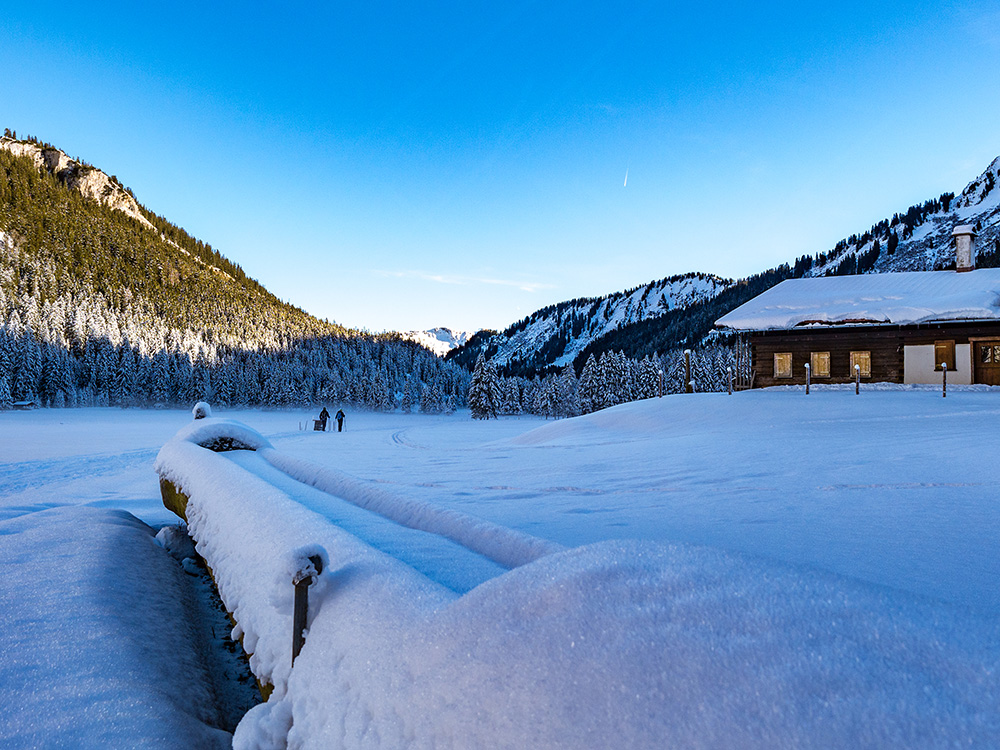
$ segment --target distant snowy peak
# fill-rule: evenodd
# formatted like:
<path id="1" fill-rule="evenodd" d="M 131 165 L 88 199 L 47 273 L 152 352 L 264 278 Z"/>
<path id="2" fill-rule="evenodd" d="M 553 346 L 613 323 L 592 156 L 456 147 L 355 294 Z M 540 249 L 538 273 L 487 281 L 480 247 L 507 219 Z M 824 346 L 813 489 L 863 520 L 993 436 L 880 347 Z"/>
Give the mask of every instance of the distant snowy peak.
<path id="1" fill-rule="evenodd" d="M 97 201 L 122 212 L 135 219 L 148 228 L 153 229 L 153 225 L 146 219 L 133 195 L 114 179 L 99 169 L 73 159 L 64 152 L 54 147 L 4 136 L 0 140 L 0 148 L 8 151 L 17 156 L 26 156 L 32 159 L 38 168 L 46 170 L 68 186 L 79 191 L 84 197 Z"/>
<path id="2" fill-rule="evenodd" d="M 450 351 L 465 344 L 474 334 L 470 332 L 454 331 L 446 327 L 439 327 L 422 331 L 412 331 L 401 334 L 402 338 L 413 341 L 428 349 L 438 356 L 443 357 Z"/>

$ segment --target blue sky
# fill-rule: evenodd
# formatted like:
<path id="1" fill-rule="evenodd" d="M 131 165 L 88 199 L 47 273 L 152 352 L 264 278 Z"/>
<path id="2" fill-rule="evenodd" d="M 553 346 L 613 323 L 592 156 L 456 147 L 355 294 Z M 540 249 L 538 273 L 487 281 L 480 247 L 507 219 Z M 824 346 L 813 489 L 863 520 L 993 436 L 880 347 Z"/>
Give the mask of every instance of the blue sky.
<path id="1" fill-rule="evenodd" d="M 214 246 L 276 294 L 321 317 L 372 330 L 503 327 L 549 303 L 611 292 L 694 269 L 735 278 L 830 248 L 841 238 L 946 190 L 959 190 L 1000 153 L 1000 7 L 994 2 L 680 4 L 665 2 L 604 3 L 508 1 L 493 8 L 469 2 L 240 4 L 175 2 L 155 8 L 133 3 L 16 4 L 0 16 L 0 126 L 44 139 L 122 179 L 145 205 Z"/>

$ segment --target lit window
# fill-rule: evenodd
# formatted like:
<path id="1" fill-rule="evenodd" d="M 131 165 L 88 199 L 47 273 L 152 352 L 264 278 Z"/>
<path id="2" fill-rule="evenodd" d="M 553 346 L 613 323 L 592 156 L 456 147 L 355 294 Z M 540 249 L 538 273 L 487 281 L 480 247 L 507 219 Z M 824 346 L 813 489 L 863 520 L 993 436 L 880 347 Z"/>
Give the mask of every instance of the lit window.
<path id="1" fill-rule="evenodd" d="M 774 353 L 774 378 L 792 378 L 792 353 Z"/>
<path id="2" fill-rule="evenodd" d="M 830 377 L 830 352 L 811 352 L 811 373 L 812 377 L 821 378 L 826 378 Z"/>
<path id="3" fill-rule="evenodd" d="M 860 376 L 864 378 L 871 377 L 871 351 L 852 351 L 850 354 L 850 365 L 851 375 L 853 376 L 855 372 L 855 366 L 860 366 Z"/>
<path id="4" fill-rule="evenodd" d="M 955 371 L 955 340 L 948 341 L 936 341 L 934 345 L 934 356 L 935 370 L 942 370 L 942 364 L 946 364 L 949 371 Z"/>

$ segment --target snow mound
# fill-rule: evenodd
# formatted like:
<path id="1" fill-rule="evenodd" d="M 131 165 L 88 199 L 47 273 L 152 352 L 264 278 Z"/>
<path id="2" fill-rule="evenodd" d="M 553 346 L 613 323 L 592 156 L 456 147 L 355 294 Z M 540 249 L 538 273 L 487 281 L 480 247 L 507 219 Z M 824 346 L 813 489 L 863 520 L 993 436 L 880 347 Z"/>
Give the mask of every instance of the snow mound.
<path id="1" fill-rule="evenodd" d="M 270 442 L 257 431 L 236 420 L 208 416 L 193 421 L 178 431 L 172 441 L 185 441 L 218 452 L 229 450 L 260 450 L 272 447 Z"/>
<path id="2" fill-rule="evenodd" d="M 969 747 L 990 747 L 996 734 L 999 654 L 996 624 L 832 576 L 777 566 L 702 548 L 635 542 L 605 542 L 550 556 L 486 583 L 440 610 L 413 621 L 397 617 L 389 600 L 373 607 L 364 588 L 379 588 L 377 581 L 359 581 L 348 567 L 335 572 L 345 584 L 330 591 L 281 700 L 254 708 L 237 732 L 236 747 L 253 747 L 277 725 L 288 726 L 288 746 L 307 748 L 341 747 L 654 748 L 671 747 L 764 748 L 785 747 L 922 748 L 959 738 Z"/>
<path id="3" fill-rule="evenodd" d="M 554 443 L 574 445 L 615 442 L 627 439 L 651 438 L 668 434 L 677 430 L 677 420 L 684 417 L 676 412 L 674 399 L 681 398 L 689 399 L 716 398 L 719 394 L 684 394 L 631 402 L 577 417 L 559 420 L 542 426 L 511 439 L 509 443 L 516 446 L 532 446 Z"/>

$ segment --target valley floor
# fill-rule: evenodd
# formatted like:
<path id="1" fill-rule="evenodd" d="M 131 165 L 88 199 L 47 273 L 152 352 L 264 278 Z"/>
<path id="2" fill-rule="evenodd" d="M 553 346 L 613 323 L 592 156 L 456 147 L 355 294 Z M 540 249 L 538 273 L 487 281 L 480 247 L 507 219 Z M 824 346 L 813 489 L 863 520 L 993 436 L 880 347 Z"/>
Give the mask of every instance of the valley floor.
<path id="1" fill-rule="evenodd" d="M 733 651 L 733 636 L 716 630 L 699 646 L 686 644 L 686 695 L 674 695 L 656 681 L 656 702 L 629 703 L 630 712 L 657 711 L 656 718 L 627 715 L 637 747 L 663 738 L 718 747 L 812 745 L 822 730 L 830 746 L 876 746 L 887 741 L 928 748 L 956 744 L 989 747 L 1000 733 L 1000 631 L 992 624 L 1000 610 L 1000 462 L 995 460 L 1000 398 L 998 391 L 911 389 L 866 392 L 773 390 L 736 394 L 695 394 L 638 402 L 577 419 L 554 421 L 525 417 L 475 422 L 465 413 L 444 416 L 348 413 L 344 433 L 303 431 L 314 415 L 303 411 L 215 411 L 261 431 L 281 456 L 338 473 L 347 499 L 300 484 L 253 455 L 232 455 L 231 461 L 355 538 L 430 579 L 429 595 L 466 625 L 485 626 L 479 616 L 454 614 L 478 602 L 485 613 L 503 590 L 530 591 L 541 577 L 564 580 L 533 563 L 515 571 L 440 537 L 379 518 L 357 508 L 357 498 L 454 511 L 573 550 L 606 571 L 610 546 L 624 540 L 622 559 L 653 559 L 644 574 L 660 581 L 649 590 L 666 597 L 662 576 L 680 566 L 705 615 L 721 624 L 733 616 L 731 603 L 707 604 L 705 579 L 724 574 L 736 599 L 768 582 L 769 616 L 785 623 L 790 644 L 818 643 L 839 679 L 857 691 L 856 705 L 837 707 L 841 725 L 807 702 L 782 709 L 782 720 L 762 719 L 759 730 L 732 727 L 735 704 L 722 705 L 695 720 L 684 709 L 723 700 L 727 681 L 761 691 L 775 701 L 804 701 L 794 683 L 812 674 L 771 640 L 738 655 L 754 668 L 740 675 L 718 653 Z M 161 446 L 191 420 L 187 411 L 84 409 L 0 413 L 0 553 L 6 567 L 28 564 L 33 543 L 53 551 L 74 534 L 99 536 L 108 525 L 133 529 L 126 516 L 72 516 L 64 506 L 125 510 L 154 527 L 178 522 L 162 505 L 152 464 Z M 41 706 L 65 722 L 81 722 L 79 703 L 35 688 L 30 702 L 22 697 L 28 666 L 10 655 L 30 643 L 37 614 L 18 601 L 31 569 L 0 582 L 0 598 L 10 605 L 0 640 L 0 689 L 5 705 Z M 384 746 L 406 745 L 418 719 L 390 699 L 366 709 L 365 726 L 332 728 L 307 711 L 295 726 L 316 726 L 316 736 L 371 745 L 374 730 Z M 504 692 L 468 684 L 469 700 L 497 704 L 492 728 L 498 747 L 521 737 L 502 723 Z M 641 634 L 659 647 L 684 642 L 675 613 L 643 622 Z M 849 628 L 823 623 L 830 600 L 865 603 Z M 258 712 L 241 741 L 267 747 L 264 736 L 284 719 Z M 873 627 L 888 622 L 905 657 L 882 654 L 871 642 Z M 63 632 L 61 638 L 101 644 L 114 627 L 101 620 L 97 633 Z M 392 659 L 374 669 L 411 679 L 421 665 Z M 120 565 L 108 543 L 85 561 L 96 570 Z M 537 744 L 572 746 L 573 727 L 556 727 Z M 46 565 L 47 585 L 80 587 L 79 581 Z M 878 734 L 861 726 L 879 719 L 879 707 L 894 715 Z M 363 670 L 341 698 L 356 708 L 352 690 L 369 678 Z M 459 715 L 445 728 L 460 738 L 469 727 Z M 303 674 L 324 669 L 318 652 L 303 667 Z M 70 566 L 81 563 L 80 548 L 60 553 Z M 292 681 L 286 711 L 305 710 L 295 701 Z M 165 591 L 172 586 L 162 575 L 148 583 Z M 429 637 L 400 625 L 408 640 Z M 443 684 L 457 675 L 448 668 L 435 678 Z M 94 649 L 79 649 L 81 659 L 94 657 Z M 681 666 L 663 663 L 663 675 Z M 911 702 L 904 712 L 888 704 Z M 543 705 L 525 714 L 545 716 Z M 935 642 L 947 653 L 926 650 Z"/>

